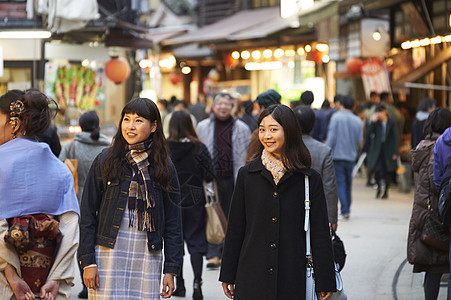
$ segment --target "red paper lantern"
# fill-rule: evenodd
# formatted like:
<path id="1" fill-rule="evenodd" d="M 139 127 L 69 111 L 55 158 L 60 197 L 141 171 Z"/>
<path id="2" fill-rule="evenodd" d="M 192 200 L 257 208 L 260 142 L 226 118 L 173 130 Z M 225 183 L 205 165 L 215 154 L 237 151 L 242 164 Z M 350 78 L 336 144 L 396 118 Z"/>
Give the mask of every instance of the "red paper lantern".
<path id="1" fill-rule="evenodd" d="M 322 62 L 322 58 L 324 55 L 324 53 L 319 51 L 320 50 L 315 49 L 310 52 L 310 56 L 311 60 L 312 60 L 316 63 L 318 64 L 318 63 Z"/>
<path id="2" fill-rule="evenodd" d="M 360 58 L 356 57 L 350 57 L 345 60 L 345 64 L 347 72 L 354 74 L 360 73 L 360 69 L 362 64 L 362 60 Z"/>
<path id="3" fill-rule="evenodd" d="M 128 79 L 128 78 L 130 74 L 130 68 L 129 64 L 127 60 L 123 58 L 114 56 L 105 64 L 105 71 L 107 78 L 114 82 L 116 84 L 122 83 L 123 82 Z"/>
<path id="4" fill-rule="evenodd" d="M 173 85 L 177 85 L 180 81 L 181 80 L 181 76 L 177 73 L 172 73 L 170 76 L 170 80 Z"/>

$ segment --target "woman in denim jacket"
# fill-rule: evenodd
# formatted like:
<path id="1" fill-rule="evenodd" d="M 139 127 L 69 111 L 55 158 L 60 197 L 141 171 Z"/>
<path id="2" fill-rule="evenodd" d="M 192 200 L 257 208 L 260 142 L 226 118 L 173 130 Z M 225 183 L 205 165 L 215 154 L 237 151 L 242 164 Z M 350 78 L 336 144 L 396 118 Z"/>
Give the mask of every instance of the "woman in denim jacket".
<path id="1" fill-rule="evenodd" d="M 180 190 L 176 171 L 168 155 L 168 150 L 163 134 L 161 120 L 157 107 L 150 99 L 138 98 L 128 103 L 123 109 L 120 122 L 111 147 L 104 150 L 94 161 L 86 181 L 81 204 L 80 245 L 78 252 L 78 260 L 84 271 L 84 282 L 89 290 L 89 299 L 157 299 L 170 297 L 174 287 L 174 276 L 179 274 L 182 262 L 183 250 L 180 197 Z M 159 294 L 163 253 L 163 240 L 164 245 L 163 288 Z"/>

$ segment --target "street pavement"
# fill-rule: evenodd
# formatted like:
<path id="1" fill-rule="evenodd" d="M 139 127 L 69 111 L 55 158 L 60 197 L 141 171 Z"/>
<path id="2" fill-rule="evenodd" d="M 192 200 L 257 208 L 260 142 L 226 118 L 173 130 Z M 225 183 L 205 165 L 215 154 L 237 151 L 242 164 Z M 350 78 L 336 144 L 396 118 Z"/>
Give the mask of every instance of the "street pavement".
<path id="1" fill-rule="evenodd" d="M 345 266 L 341 273 L 347 295 L 349 300 L 359 299 L 382 300 L 417 300 L 424 299 L 423 284 L 424 273 L 416 274 L 412 273 L 412 266 L 406 260 L 406 248 L 409 222 L 413 201 L 413 190 L 408 193 L 400 192 L 396 187 L 390 188 L 388 200 L 375 199 L 375 190 L 371 187 L 365 187 L 366 178 L 356 177 L 353 183 L 353 201 L 351 207 L 351 218 L 346 221 L 339 220 L 337 233 L 344 243 L 347 254 Z M 227 299 L 223 294 L 218 278 L 219 270 L 209 270 L 204 267 L 203 279 L 204 283 L 202 287 L 205 300 L 212 300 Z M 187 288 L 187 294 L 186 299 L 192 299 L 192 285 L 193 277 L 188 255 L 184 264 L 184 275 Z M 77 272 L 75 284 L 72 290 L 72 299 L 78 299 L 77 295 L 81 288 L 81 282 Z M 441 286 L 438 300 L 446 300 L 447 289 L 446 284 Z M 172 297 L 172 299 L 184 299 L 177 297 Z"/>

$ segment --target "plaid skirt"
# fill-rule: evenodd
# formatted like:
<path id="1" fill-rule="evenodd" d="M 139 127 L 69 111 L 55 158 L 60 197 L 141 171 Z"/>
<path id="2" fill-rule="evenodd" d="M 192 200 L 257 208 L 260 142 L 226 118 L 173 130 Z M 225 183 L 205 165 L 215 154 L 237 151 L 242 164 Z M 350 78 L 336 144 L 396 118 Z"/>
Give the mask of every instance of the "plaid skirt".
<path id="1" fill-rule="evenodd" d="M 114 249 L 107 248 L 102 246 L 96 246 L 96 260 L 99 272 L 100 286 L 97 290 L 89 290 L 88 295 L 89 299 L 115 299 L 119 300 L 128 299 L 160 299 L 160 289 L 162 265 L 162 252 L 149 252 L 147 246 L 147 233 L 144 231 L 138 231 L 136 227 L 129 227 L 129 218 L 128 209 L 125 210 L 123 218 L 116 241 Z"/>

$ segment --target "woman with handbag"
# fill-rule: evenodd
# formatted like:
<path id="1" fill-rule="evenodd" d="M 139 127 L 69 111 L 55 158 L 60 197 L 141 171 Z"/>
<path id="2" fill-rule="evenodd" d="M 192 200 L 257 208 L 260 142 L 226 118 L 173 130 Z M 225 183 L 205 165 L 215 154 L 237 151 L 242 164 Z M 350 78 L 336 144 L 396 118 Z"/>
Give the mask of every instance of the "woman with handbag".
<path id="1" fill-rule="evenodd" d="M 232 299 L 304 299 L 306 295 L 306 232 L 304 228 L 305 209 L 304 205 L 306 186 L 304 181 L 306 174 L 309 179 L 311 252 L 313 256 L 316 286 L 316 291 L 321 294 L 322 299 L 328 299 L 336 289 L 333 256 L 328 219 L 326 202 L 320 175 L 310 167 L 311 161 L 309 152 L 302 140 L 300 128 L 293 111 L 285 105 L 273 105 L 262 111 L 258 121 L 259 140 L 261 144 L 259 153 L 250 163 L 240 169 L 232 199 L 224 248 L 220 277 L 225 295 Z"/>
<path id="2" fill-rule="evenodd" d="M 96 111 L 90 111 L 82 114 L 79 119 L 79 125 L 82 131 L 76 134 L 73 140 L 64 146 L 58 158 L 63 162 L 67 159 L 76 159 L 78 163 L 77 173 L 78 177 L 78 192 L 77 196 L 80 205 L 86 178 L 92 163 L 97 155 L 106 147 L 110 144 L 110 140 L 105 135 L 100 133 L 100 121 Z M 88 292 L 87 288 L 83 283 L 83 289 L 78 295 L 79 298 L 86 299 L 88 298 Z M 80 267 L 81 277 L 83 279 L 83 271 Z"/>
<path id="3" fill-rule="evenodd" d="M 190 254 L 191 265 L 194 273 L 193 294 L 193 300 L 199 300 L 203 299 L 201 287 L 202 283 L 202 278 L 203 256 L 206 255 L 208 247 L 205 230 L 206 226 L 205 196 L 203 189 L 203 181 L 209 182 L 214 179 L 214 171 L 208 150 L 204 144 L 200 141 L 194 128 L 189 114 L 184 111 L 176 111 L 172 115 L 169 125 L 169 136 L 167 141 L 169 148 L 172 160 L 176 168 L 181 187 L 183 232 L 183 236 Z M 176 277 L 176 289 L 172 296 L 177 296 L 184 297 L 186 293 L 183 276 L 183 271 L 180 275 Z"/>
<path id="4" fill-rule="evenodd" d="M 96 157 L 87 176 L 81 204 L 80 245 L 78 252 L 78 260 L 84 271 L 83 278 L 88 289 L 88 297 L 94 299 L 158 299 L 171 297 L 174 286 L 174 276 L 178 275 L 182 266 L 183 246 L 180 200 L 180 189 L 176 170 L 169 157 L 169 153 L 163 133 L 160 115 L 156 103 L 146 98 L 137 98 L 127 103 L 122 111 L 118 129 L 113 139 L 112 145 Z M 164 272 L 160 294 L 161 272 Z M 162 250 L 164 245 L 164 263 Z"/>
<path id="5" fill-rule="evenodd" d="M 438 296 L 440 285 L 440 279 L 443 273 L 449 273 L 449 260 L 448 255 L 449 241 L 449 229 L 440 223 L 438 213 L 438 195 L 433 182 L 433 172 L 434 146 L 438 137 L 451 125 L 451 113 L 448 109 L 442 108 L 438 108 L 430 113 L 425 123 L 423 132 L 424 138 L 412 152 L 412 168 L 414 172 L 415 187 L 413 208 L 409 226 L 409 230 L 407 250 L 407 256 L 409 263 L 413 264 L 413 272 L 417 273 L 422 272 L 426 272 L 424 283 L 425 300 L 435 300 Z M 441 242 L 431 238 L 435 233 L 448 239 L 448 242 Z M 433 229 L 431 233 L 428 229 Z M 435 224 L 437 226 L 429 226 Z"/>
<path id="6" fill-rule="evenodd" d="M 52 152 L 47 144 L 38 142 L 37 137 L 43 134 L 50 125 L 52 117 L 49 105 L 52 101 L 44 94 L 36 90 L 21 91 L 11 90 L 0 97 L 0 250 L 0 295 L 5 299 L 69 299 L 74 273 L 73 262 L 78 244 L 79 234 L 78 224 L 79 216 L 79 208 L 70 171 Z"/>

